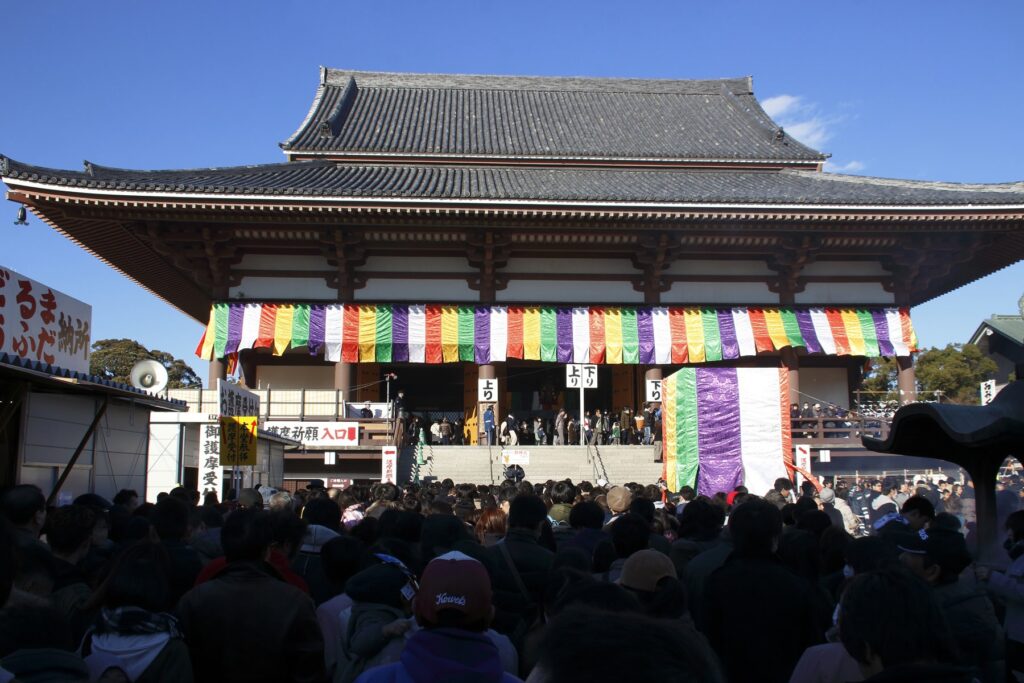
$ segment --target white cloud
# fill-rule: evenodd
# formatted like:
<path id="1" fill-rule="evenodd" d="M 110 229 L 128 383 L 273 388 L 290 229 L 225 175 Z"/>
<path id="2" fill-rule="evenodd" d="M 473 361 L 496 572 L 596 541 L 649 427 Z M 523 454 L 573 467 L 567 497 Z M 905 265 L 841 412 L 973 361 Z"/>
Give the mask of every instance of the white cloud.
<path id="1" fill-rule="evenodd" d="M 842 117 L 823 115 L 816 104 L 807 102 L 800 96 L 784 94 L 768 98 L 761 102 L 762 107 L 773 120 L 785 129 L 786 133 L 804 144 L 817 149 L 832 138 L 834 125 L 842 120 Z"/>
<path id="2" fill-rule="evenodd" d="M 865 169 L 866 167 L 864 163 L 856 160 L 852 160 L 845 164 L 837 164 L 830 161 L 825 161 L 824 170 L 829 172 L 840 173 L 856 173 Z"/>

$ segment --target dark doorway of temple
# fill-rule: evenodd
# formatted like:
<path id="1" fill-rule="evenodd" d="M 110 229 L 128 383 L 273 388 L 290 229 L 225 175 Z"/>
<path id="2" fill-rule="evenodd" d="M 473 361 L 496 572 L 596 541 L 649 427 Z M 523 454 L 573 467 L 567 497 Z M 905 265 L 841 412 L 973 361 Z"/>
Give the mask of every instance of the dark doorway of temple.
<path id="1" fill-rule="evenodd" d="M 462 364 L 456 363 L 430 365 L 414 364 L 393 364 L 380 366 L 380 378 L 383 382 L 388 372 L 397 375 L 397 379 L 391 381 L 391 399 L 394 400 L 398 390 L 404 390 L 406 408 L 415 413 L 462 414 L 464 398 L 463 393 L 464 372 Z M 380 392 L 381 400 L 385 400 L 385 390 L 383 384 Z"/>
<path id="2" fill-rule="evenodd" d="M 560 408 L 566 408 L 569 412 L 577 411 L 579 406 L 579 391 L 575 389 L 567 391 L 565 387 L 565 365 L 527 361 L 509 360 L 508 365 L 508 389 L 511 395 L 510 410 L 526 415 L 541 415 L 551 417 Z M 585 403 L 586 409 L 592 411 L 596 408 L 604 409 L 612 407 L 612 371 L 609 366 L 598 365 L 598 388 L 586 390 Z"/>

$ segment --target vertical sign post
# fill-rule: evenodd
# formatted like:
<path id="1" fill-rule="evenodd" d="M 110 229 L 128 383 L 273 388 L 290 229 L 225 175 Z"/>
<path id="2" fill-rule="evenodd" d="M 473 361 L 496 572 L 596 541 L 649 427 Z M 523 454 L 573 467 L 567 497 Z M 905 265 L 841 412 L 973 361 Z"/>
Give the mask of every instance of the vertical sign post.
<path id="1" fill-rule="evenodd" d="M 797 445 L 795 448 L 795 463 L 797 467 L 809 473 L 811 472 L 811 463 L 810 446 L 806 445 Z M 796 484 L 798 488 L 802 485 L 804 478 L 800 471 L 796 471 Z"/>
<path id="2" fill-rule="evenodd" d="M 256 443 L 260 403 L 258 395 L 218 378 L 219 421 L 220 429 L 220 465 L 232 467 L 232 479 L 236 498 L 240 490 L 239 466 L 248 465 L 254 469 L 257 463 Z"/>
<path id="3" fill-rule="evenodd" d="M 382 449 L 382 462 L 381 483 L 388 483 L 397 484 L 397 446 L 384 446 Z"/>
<path id="4" fill-rule="evenodd" d="M 992 402 L 995 395 L 995 380 L 988 380 L 980 383 L 980 405 L 987 405 Z"/>
<path id="5" fill-rule="evenodd" d="M 582 448 L 586 448 L 586 432 L 584 428 L 585 419 L 584 390 L 590 388 L 598 388 L 598 379 L 597 364 L 567 364 L 566 369 L 566 388 L 579 388 L 580 402 L 580 414 L 578 426 L 578 431 L 580 435 L 580 444 Z"/>

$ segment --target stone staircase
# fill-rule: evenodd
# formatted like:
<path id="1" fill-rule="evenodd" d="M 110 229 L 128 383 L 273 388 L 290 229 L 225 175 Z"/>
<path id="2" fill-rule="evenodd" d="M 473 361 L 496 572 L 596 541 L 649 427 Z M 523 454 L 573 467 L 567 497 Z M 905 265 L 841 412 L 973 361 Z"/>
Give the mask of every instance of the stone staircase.
<path id="1" fill-rule="evenodd" d="M 583 448 L 576 446 L 523 446 L 518 448 L 529 452 L 529 465 L 523 465 L 527 479 L 533 483 L 568 478 L 577 483 L 584 480 L 594 483 L 603 478 L 614 485 L 630 482 L 653 484 L 662 476 L 663 464 L 654 462 L 655 450 L 653 446 L 607 446 Z M 423 452 L 426 462 L 418 468 L 419 481 L 451 479 L 457 483 L 496 484 L 502 482 L 501 447 L 471 446 L 426 446 Z M 401 484 L 416 478 L 415 447 L 406 447 L 400 454 L 398 471 Z"/>

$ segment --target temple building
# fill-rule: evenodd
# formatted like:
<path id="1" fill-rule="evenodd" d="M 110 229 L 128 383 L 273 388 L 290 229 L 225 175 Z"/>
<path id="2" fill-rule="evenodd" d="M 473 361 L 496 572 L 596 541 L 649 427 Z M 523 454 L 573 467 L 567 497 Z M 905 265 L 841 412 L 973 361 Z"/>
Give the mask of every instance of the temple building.
<path id="1" fill-rule="evenodd" d="M 915 399 L 911 308 L 1016 262 L 1024 256 L 1024 184 L 956 184 L 840 175 L 822 171 L 827 155 L 803 145 L 769 118 L 754 95 L 752 79 L 668 80 L 396 74 L 322 69 L 311 107 L 295 132 L 282 143 L 283 163 L 226 168 L 149 171 L 123 170 L 87 163 L 82 171 L 47 169 L 0 157 L 0 171 L 11 199 L 149 291 L 208 327 L 199 348 L 213 382 L 237 360 L 245 386 L 260 390 L 340 392 L 342 402 L 381 402 L 401 388 L 413 412 L 460 415 L 467 421 L 474 443 L 479 435 L 478 378 L 498 380 L 497 413 L 527 416 L 577 406 L 576 393 L 565 389 L 565 363 L 599 364 L 599 387 L 588 394 L 587 407 L 618 410 L 645 402 L 645 384 L 689 363 L 786 367 L 792 402 L 829 403 L 849 409 L 868 357 L 896 357 L 903 400 Z"/>

